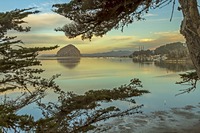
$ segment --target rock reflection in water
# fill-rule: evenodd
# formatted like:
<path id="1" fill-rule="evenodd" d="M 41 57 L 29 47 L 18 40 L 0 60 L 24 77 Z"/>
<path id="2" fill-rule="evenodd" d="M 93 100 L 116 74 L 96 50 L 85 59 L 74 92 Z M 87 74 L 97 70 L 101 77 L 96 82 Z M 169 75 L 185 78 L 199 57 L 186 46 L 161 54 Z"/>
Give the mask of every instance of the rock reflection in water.
<path id="1" fill-rule="evenodd" d="M 78 57 L 70 57 L 66 58 L 57 58 L 58 63 L 59 63 L 63 66 L 69 69 L 74 69 L 80 62 L 80 58 Z"/>

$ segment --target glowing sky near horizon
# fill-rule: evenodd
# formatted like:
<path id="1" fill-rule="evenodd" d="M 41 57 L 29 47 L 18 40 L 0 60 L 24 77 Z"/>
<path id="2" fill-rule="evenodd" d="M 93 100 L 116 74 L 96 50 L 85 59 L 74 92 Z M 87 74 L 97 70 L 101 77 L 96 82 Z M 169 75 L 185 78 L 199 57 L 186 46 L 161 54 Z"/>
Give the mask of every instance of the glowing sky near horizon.
<path id="1" fill-rule="evenodd" d="M 144 21 L 135 22 L 127 27 L 125 27 L 123 33 L 119 30 L 113 30 L 111 31 L 101 38 L 99 37 L 94 37 L 91 41 L 87 40 L 83 40 L 79 37 L 72 39 L 68 39 L 62 32 L 58 32 L 54 31 L 55 28 L 60 27 L 70 22 L 69 20 L 51 11 L 52 10 L 51 6 L 55 3 L 60 3 L 69 2 L 69 0 L 22 0 L 18 1 L 10 0 L 0 1 L 0 12 L 3 12 L 15 9 L 17 8 L 20 9 L 32 7 L 37 7 L 37 10 L 43 11 L 40 14 L 31 15 L 25 19 L 28 23 L 28 26 L 32 26 L 32 30 L 28 33 L 22 33 L 10 32 L 11 35 L 16 35 L 28 46 L 49 46 L 58 45 L 62 47 L 68 44 L 72 44 L 79 48 L 82 53 L 89 53 L 104 52 L 114 50 L 131 50 L 133 51 L 138 50 L 139 45 L 143 45 L 145 49 L 153 49 L 161 45 L 178 41 L 185 42 L 185 40 L 179 32 L 180 25 L 182 20 L 182 16 L 181 12 L 176 10 L 179 3 L 176 3 L 175 11 L 173 15 L 173 19 L 170 23 L 170 19 L 172 8 L 172 4 L 169 5 L 160 9 L 151 10 L 149 13 L 144 16 L 147 19 Z M 52 51 L 48 51 L 47 53 L 56 53 L 57 49 Z"/>

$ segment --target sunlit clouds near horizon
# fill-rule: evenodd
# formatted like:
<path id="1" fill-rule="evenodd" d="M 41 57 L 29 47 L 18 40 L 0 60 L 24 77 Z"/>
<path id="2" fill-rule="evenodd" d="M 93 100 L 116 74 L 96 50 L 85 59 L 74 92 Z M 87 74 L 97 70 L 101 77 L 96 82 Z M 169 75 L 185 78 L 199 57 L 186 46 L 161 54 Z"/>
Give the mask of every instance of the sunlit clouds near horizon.
<path id="1" fill-rule="evenodd" d="M 175 12 L 172 23 L 169 21 L 170 17 L 170 11 L 171 7 L 170 6 L 166 8 L 153 10 L 148 14 L 145 14 L 144 16 L 146 20 L 137 22 L 135 22 L 127 27 L 125 27 L 123 33 L 119 30 L 113 30 L 108 33 L 102 37 L 94 37 L 91 41 L 87 40 L 82 40 L 80 36 L 73 39 L 68 39 L 63 32 L 56 32 L 55 28 L 61 27 L 71 22 L 70 20 L 51 11 L 51 7 L 55 2 L 61 3 L 65 2 L 62 0 L 57 1 L 51 0 L 44 1 L 39 1 L 35 2 L 33 1 L 28 3 L 27 1 L 20 5 L 19 2 L 15 4 L 21 6 L 13 9 L 20 8 L 24 8 L 27 4 L 27 8 L 32 7 L 37 7 L 37 9 L 43 11 L 38 14 L 31 15 L 24 19 L 27 23 L 26 26 L 31 26 L 31 31 L 27 33 L 10 32 L 10 35 L 16 36 L 23 41 L 26 46 L 36 47 L 43 46 L 50 46 L 59 45 L 60 48 L 69 44 L 73 44 L 83 53 L 93 53 L 106 52 L 116 50 L 127 50 L 134 51 L 138 50 L 139 46 L 143 45 L 145 49 L 153 49 L 159 46 L 170 43 L 175 42 L 184 42 L 185 40 L 179 32 L 182 17 L 179 12 Z M 9 9 L 14 7 L 8 4 L 7 3 L 7 7 L 1 8 L 4 10 Z M 51 51 L 46 52 L 50 54 L 55 54 L 58 50 L 58 49 Z M 1 5 L 0 8 L 2 7 L 5 5 Z"/>

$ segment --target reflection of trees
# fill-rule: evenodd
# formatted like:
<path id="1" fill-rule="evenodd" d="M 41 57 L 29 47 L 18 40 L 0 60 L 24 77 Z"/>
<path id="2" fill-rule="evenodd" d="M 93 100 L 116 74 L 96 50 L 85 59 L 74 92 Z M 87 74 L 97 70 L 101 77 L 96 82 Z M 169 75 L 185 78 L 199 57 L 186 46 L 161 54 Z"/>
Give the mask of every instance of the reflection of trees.
<path id="1" fill-rule="evenodd" d="M 136 59 L 138 58 L 134 58 L 133 57 L 132 62 L 136 63 L 143 64 L 151 65 L 153 62 L 154 61 L 148 60 L 144 58 Z"/>
<path id="2" fill-rule="evenodd" d="M 139 65 L 139 67 L 143 67 L 152 65 L 154 63 L 151 61 L 146 61 L 136 60 L 132 60 L 133 62 L 134 63 Z"/>
<path id="3" fill-rule="evenodd" d="M 57 58 L 57 61 L 63 66 L 69 69 L 74 69 L 80 62 L 80 57 L 75 57 L 77 58 L 73 57 L 69 57 L 71 58 Z"/>
<path id="4" fill-rule="evenodd" d="M 168 62 L 162 61 L 158 61 L 154 63 L 155 65 L 156 66 L 161 68 L 165 68 L 169 70 L 177 72 L 190 70 L 193 69 L 194 69 L 194 67 L 192 63 L 182 62 Z"/>

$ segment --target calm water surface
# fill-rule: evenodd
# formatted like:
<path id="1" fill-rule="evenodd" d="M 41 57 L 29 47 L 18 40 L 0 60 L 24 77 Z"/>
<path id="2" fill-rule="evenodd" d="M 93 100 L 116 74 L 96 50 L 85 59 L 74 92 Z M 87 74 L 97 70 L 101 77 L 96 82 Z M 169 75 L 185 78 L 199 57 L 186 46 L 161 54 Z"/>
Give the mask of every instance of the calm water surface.
<path id="1" fill-rule="evenodd" d="M 191 93 L 175 96 L 180 91 L 178 90 L 188 88 L 184 85 L 179 85 L 175 84 L 176 81 L 180 81 L 179 74 L 185 72 L 183 71 L 192 70 L 192 67 L 185 64 L 177 64 L 155 63 L 134 63 L 131 59 L 127 58 L 82 58 L 80 59 L 71 60 L 69 59 L 55 59 L 41 60 L 42 64 L 42 68 L 46 70 L 42 76 L 47 77 L 57 74 L 62 74 L 56 81 L 59 86 L 65 91 L 72 91 L 79 94 L 82 94 L 88 90 L 107 89 L 111 89 L 120 86 L 124 84 L 128 84 L 130 80 L 134 78 L 138 78 L 142 81 L 143 89 L 149 90 L 151 92 L 149 94 L 145 94 L 140 97 L 136 97 L 135 99 L 138 104 L 144 104 L 142 111 L 145 113 L 149 113 L 153 111 L 164 110 L 168 110 L 174 107 L 183 107 L 187 105 L 197 105 L 200 101 L 200 88 Z M 19 113 L 29 112 L 37 118 L 41 117 L 40 110 L 32 106 L 28 106 L 23 110 Z M 56 101 L 57 97 L 53 93 L 49 92 L 49 93 L 45 99 L 46 102 L 52 101 Z M 116 102 L 115 105 L 122 108 L 126 108 L 130 106 L 128 103 Z M 200 87 L 200 83 L 199 85 L 196 87 Z"/>
<path id="2" fill-rule="evenodd" d="M 47 71 L 43 75 L 48 77 L 54 74 L 62 74 L 56 81 L 64 91 L 72 91 L 79 94 L 83 94 L 85 91 L 93 89 L 93 90 L 100 89 L 110 89 L 124 84 L 128 84 L 130 80 L 134 78 L 138 78 L 142 81 L 143 89 L 149 90 L 151 93 L 136 98 L 137 103 L 146 105 L 141 109 L 145 112 L 148 112 L 158 110 L 164 110 L 169 109 L 173 107 L 181 107 L 187 105 L 195 105 L 199 103 L 200 101 L 199 93 L 200 95 L 200 90 L 198 89 L 194 92 L 177 96 L 175 96 L 179 91 L 181 89 L 188 88 L 184 85 L 179 85 L 175 84 L 176 81 L 180 81 L 179 74 L 192 69 L 192 67 L 185 64 L 175 64 L 153 63 L 134 63 L 131 59 L 125 58 L 83 58 L 79 59 L 73 60 L 68 59 L 56 60 L 41 60 L 43 65 L 42 68 Z M 124 104 L 120 106 L 125 106 Z"/>

